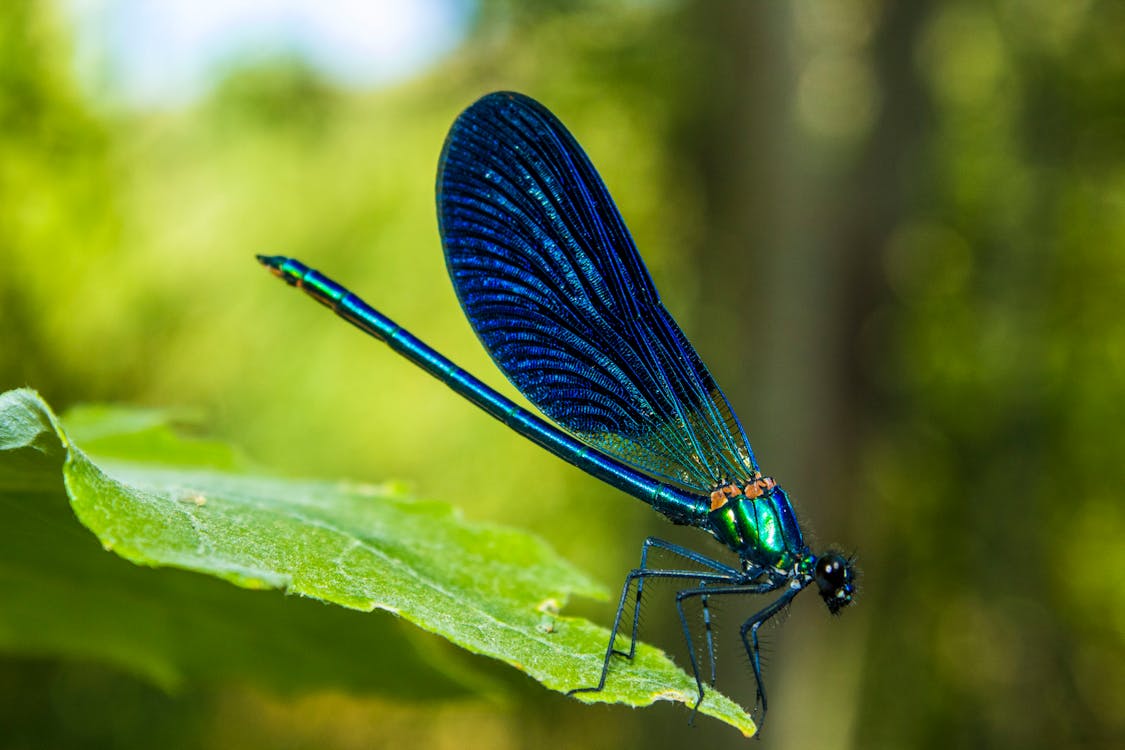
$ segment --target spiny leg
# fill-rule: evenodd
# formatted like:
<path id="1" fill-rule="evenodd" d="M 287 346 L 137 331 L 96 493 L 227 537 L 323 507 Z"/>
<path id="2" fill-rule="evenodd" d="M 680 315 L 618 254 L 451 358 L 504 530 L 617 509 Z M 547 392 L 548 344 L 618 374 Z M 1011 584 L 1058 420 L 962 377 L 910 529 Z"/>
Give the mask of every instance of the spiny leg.
<path id="1" fill-rule="evenodd" d="M 655 537 L 649 537 L 643 542 L 640 570 L 647 569 L 647 556 L 650 549 L 656 547 L 713 570 L 730 575 L 729 579 L 721 582 L 731 584 L 757 579 L 763 573 L 769 573 L 764 569 L 740 570 L 690 549 Z M 717 678 L 717 667 L 714 652 L 714 641 L 711 615 L 707 596 L 701 596 L 701 602 L 711 677 L 709 682 L 713 687 Z M 630 659 L 634 656 L 636 643 L 638 638 L 639 615 L 644 582 L 644 577 L 638 579 L 636 600 L 634 606 L 632 631 L 629 651 L 614 650 L 616 653 Z M 700 578 L 699 583 L 701 588 L 705 587 L 707 579 Z"/>
<path id="2" fill-rule="evenodd" d="M 708 604 L 709 600 L 708 595 L 702 595 L 700 598 L 707 651 L 711 674 L 709 684 L 713 688 L 717 678 L 717 670 L 714 649 L 714 641 L 710 609 Z M 706 588 L 706 582 L 700 581 L 700 588 Z"/>
<path id="3" fill-rule="evenodd" d="M 698 690 L 698 699 L 689 718 L 689 724 L 693 723 L 704 696 L 704 688 L 699 672 L 694 645 L 683 604 L 690 598 L 698 597 L 704 601 L 712 596 L 729 595 L 752 595 L 766 593 L 777 589 L 780 582 L 774 579 L 754 584 L 735 583 L 717 587 L 704 584 L 696 588 L 684 590 L 677 593 L 676 604 L 686 644 L 688 649 L 689 659 Z M 715 663 L 711 651 L 712 686 L 715 678 Z M 791 599 L 792 595 L 786 594 Z"/>
<path id="4" fill-rule="evenodd" d="M 695 717 L 704 697 L 704 689 L 699 673 L 695 651 L 688 623 L 683 607 L 683 602 L 690 591 L 682 591 L 677 594 L 676 601 L 676 606 L 688 652 L 689 660 L 696 683 L 698 693 L 696 702 L 689 717 L 689 725 L 693 725 Z"/>
<path id="5" fill-rule="evenodd" d="M 765 687 L 762 676 L 758 634 L 759 627 L 785 608 L 802 588 L 791 588 L 776 600 L 746 620 L 740 628 L 740 633 L 751 663 L 756 681 L 755 713 L 760 706 L 760 714 L 755 720 L 759 727 L 763 724 L 768 706 Z"/>
<path id="6" fill-rule="evenodd" d="M 566 695 L 572 695 L 581 692 L 599 692 L 604 689 L 612 656 L 616 653 L 622 653 L 614 648 L 620 622 L 628 596 L 628 593 L 634 579 L 639 577 L 638 573 L 645 572 L 638 569 L 630 572 L 625 579 L 620 600 L 615 616 L 606 653 L 604 658 L 602 671 L 597 685 L 588 687 L 575 688 L 568 691 Z M 633 648 L 627 656 L 631 659 L 633 655 Z"/>
<path id="7" fill-rule="evenodd" d="M 641 563 L 638 570 L 647 570 L 647 558 L 649 550 L 654 547 L 658 548 L 717 572 L 726 574 L 732 582 L 736 579 L 742 578 L 744 574 L 739 570 L 692 550 L 656 537 L 648 537 L 642 545 Z M 631 659 L 634 655 L 638 634 L 639 618 L 644 582 L 644 577 L 640 577 L 638 581 L 632 621 L 630 646 L 628 652 L 618 650 L 614 652 Z M 705 617 L 709 616 L 708 612 Z"/>
<path id="8" fill-rule="evenodd" d="M 742 577 L 734 578 L 728 573 L 724 572 L 709 573 L 704 571 L 649 569 L 638 568 L 630 572 L 625 580 L 607 647 L 599 680 L 596 686 L 577 688 L 568 691 L 568 695 L 583 692 L 598 692 L 604 689 L 612 656 L 617 653 L 630 658 L 635 654 L 635 633 L 629 652 L 625 653 L 614 648 L 616 638 L 630 589 L 635 579 L 638 583 L 646 578 L 660 578 L 681 579 L 730 585 L 738 584 Z M 714 565 L 727 569 L 718 562 Z M 698 674 L 695 675 L 698 683 Z"/>

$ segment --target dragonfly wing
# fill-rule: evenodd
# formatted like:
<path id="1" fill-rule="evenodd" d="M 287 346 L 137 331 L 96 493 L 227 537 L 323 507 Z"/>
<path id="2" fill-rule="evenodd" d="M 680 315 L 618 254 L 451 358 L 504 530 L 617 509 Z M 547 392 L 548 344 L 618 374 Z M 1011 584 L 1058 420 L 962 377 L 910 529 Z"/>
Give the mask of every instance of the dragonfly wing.
<path id="1" fill-rule="evenodd" d="M 457 118 L 445 143 L 437 178 L 439 219 L 448 268 L 458 297 L 476 333 L 504 374 L 535 406 L 577 438 L 657 479 L 706 493 L 722 481 L 744 481 L 757 467 L 751 448 L 723 393 L 662 303 L 615 204 L 586 155 L 558 119 L 536 101 L 514 93 L 494 93 L 476 102 Z"/>

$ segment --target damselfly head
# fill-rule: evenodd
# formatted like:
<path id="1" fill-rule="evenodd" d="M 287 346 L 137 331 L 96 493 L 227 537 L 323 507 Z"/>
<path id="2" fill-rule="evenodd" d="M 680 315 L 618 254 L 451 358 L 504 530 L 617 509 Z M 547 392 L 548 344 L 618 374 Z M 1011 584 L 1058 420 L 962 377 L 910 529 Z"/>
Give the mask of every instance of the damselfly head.
<path id="1" fill-rule="evenodd" d="M 853 560 L 837 552 L 829 551 L 817 559 L 814 568 L 814 578 L 820 594 L 831 614 L 836 615 L 844 607 L 852 602 L 855 591 L 855 576 Z"/>

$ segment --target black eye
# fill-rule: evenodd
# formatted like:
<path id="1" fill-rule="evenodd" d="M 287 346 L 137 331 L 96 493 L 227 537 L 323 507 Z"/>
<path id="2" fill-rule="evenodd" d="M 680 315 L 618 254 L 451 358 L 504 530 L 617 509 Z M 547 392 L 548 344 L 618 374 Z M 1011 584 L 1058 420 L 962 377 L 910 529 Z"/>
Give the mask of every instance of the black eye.
<path id="1" fill-rule="evenodd" d="M 838 553 L 827 553 L 817 560 L 814 570 L 814 578 L 821 596 L 832 614 L 837 614 L 841 608 L 851 603 L 854 591 L 852 570 L 850 561 Z"/>
<path id="2" fill-rule="evenodd" d="M 844 584 L 848 576 L 847 562 L 842 556 L 835 554 L 829 554 L 820 558 L 816 564 L 815 575 L 819 589 L 838 588 Z"/>

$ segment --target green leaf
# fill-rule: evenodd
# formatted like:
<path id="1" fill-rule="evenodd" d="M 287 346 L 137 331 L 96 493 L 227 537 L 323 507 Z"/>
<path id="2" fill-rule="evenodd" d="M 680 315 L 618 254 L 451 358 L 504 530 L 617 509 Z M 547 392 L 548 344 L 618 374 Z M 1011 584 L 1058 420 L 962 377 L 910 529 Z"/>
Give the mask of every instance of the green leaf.
<path id="1" fill-rule="evenodd" d="M 392 617 L 365 617 L 349 610 L 387 610 L 472 652 L 500 659 L 557 691 L 596 684 L 609 632 L 584 620 L 557 614 L 572 594 L 604 598 L 605 591 L 534 536 L 494 526 L 467 523 L 448 504 L 414 499 L 389 486 L 280 479 L 234 471 L 247 463 L 222 445 L 177 437 L 161 413 L 89 409 L 75 415 L 75 432 L 101 453 L 96 461 L 75 445 L 47 405 L 31 390 L 0 394 L 0 526 L 10 538 L 0 545 L 0 648 L 14 653 L 43 653 L 110 661 L 171 688 L 184 682 L 242 678 L 287 690 L 332 685 L 411 698 L 445 697 L 469 690 L 497 691 L 496 683 L 424 639 L 403 635 Z M 694 681 L 656 648 L 641 644 L 633 662 L 616 661 L 604 692 L 578 694 L 579 700 L 645 706 L 661 699 L 694 703 Z M 710 690 L 699 710 L 752 735 L 755 726 L 739 705 Z M 293 596 L 239 590 L 215 579 L 247 589 L 280 589 Z M 58 481 L 61 467 L 69 509 Z M 341 606 L 322 607 L 299 597 Z"/>

